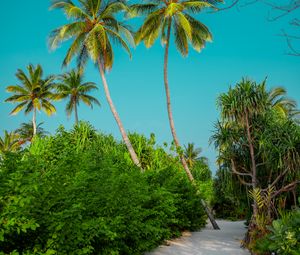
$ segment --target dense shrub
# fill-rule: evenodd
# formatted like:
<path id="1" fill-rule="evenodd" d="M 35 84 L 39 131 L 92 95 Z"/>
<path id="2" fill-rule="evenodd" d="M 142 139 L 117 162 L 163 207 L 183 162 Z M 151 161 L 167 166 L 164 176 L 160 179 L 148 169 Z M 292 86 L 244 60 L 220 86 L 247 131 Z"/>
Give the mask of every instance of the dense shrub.
<path id="1" fill-rule="evenodd" d="M 270 233 L 256 243 L 256 251 L 260 254 L 271 254 L 271 252 L 282 255 L 300 255 L 300 210 L 299 208 L 295 210 L 284 214 L 280 219 L 274 220 L 272 224 L 269 228 Z"/>
<path id="2" fill-rule="evenodd" d="M 176 162 L 160 169 L 149 169 L 143 174 L 133 165 L 129 159 L 124 145 L 117 142 L 110 136 L 99 134 L 86 124 L 81 124 L 69 133 L 62 128 L 53 136 L 35 140 L 29 149 L 19 153 L 6 155 L 0 167 L 0 254 L 125 254 L 140 254 L 155 247 L 165 239 L 179 235 L 181 230 L 191 230 L 198 229 L 205 224 L 204 212 L 200 205 L 200 198 L 194 186 L 190 184 L 184 173 Z"/>
<path id="3" fill-rule="evenodd" d="M 237 220 L 246 219 L 251 217 L 251 208 L 249 202 L 247 198 L 247 191 L 246 187 L 241 185 L 238 181 L 236 177 L 230 172 L 231 170 L 223 167 L 218 170 L 215 177 L 213 187 L 214 194 L 213 199 L 213 209 L 217 218 L 232 220 Z"/>

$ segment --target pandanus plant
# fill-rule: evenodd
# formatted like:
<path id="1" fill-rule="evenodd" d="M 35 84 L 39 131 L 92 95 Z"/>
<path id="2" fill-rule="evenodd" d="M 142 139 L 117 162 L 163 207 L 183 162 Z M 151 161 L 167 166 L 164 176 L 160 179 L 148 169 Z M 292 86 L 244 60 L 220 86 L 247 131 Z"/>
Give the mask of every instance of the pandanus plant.
<path id="1" fill-rule="evenodd" d="M 131 33 L 125 25 L 117 20 L 115 15 L 119 13 L 128 11 L 128 7 L 123 2 L 117 1 L 85 0 L 79 0 L 78 6 L 70 0 L 61 0 L 59 1 L 54 1 L 52 5 L 52 9 L 62 9 L 69 19 L 69 23 L 58 28 L 53 31 L 50 36 L 50 46 L 53 50 L 62 42 L 68 40 L 73 40 L 70 47 L 63 62 L 63 66 L 68 65 L 74 57 L 77 57 L 77 63 L 79 67 L 83 67 L 89 58 L 98 66 L 105 94 L 112 113 L 116 121 L 122 136 L 124 142 L 135 165 L 140 166 L 139 160 L 125 130 L 111 97 L 109 88 L 106 80 L 105 73 L 107 70 L 111 69 L 113 65 L 114 57 L 112 42 L 115 42 L 125 49 L 131 57 L 130 49 L 127 42 L 134 43 Z"/>

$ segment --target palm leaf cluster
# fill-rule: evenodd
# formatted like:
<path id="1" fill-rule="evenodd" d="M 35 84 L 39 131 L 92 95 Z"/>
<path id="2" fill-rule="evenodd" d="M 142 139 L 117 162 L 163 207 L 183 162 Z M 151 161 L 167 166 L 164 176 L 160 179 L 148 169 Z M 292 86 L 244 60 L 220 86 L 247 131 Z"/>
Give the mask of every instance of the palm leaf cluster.
<path id="1" fill-rule="evenodd" d="M 61 99 L 69 98 L 69 102 L 67 104 L 66 109 L 68 117 L 74 109 L 76 122 L 78 124 L 78 119 L 77 108 L 81 100 L 88 106 L 92 107 L 94 103 L 100 105 L 99 101 L 88 93 L 98 88 L 91 82 L 83 82 L 83 75 L 81 70 L 72 70 L 64 74 L 57 76 L 52 75 L 45 78 L 43 78 L 43 70 L 40 65 L 34 66 L 31 64 L 27 66 L 28 75 L 23 70 L 19 69 L 16 74 L 16 76 L 19 81 L 19 85 L 12 85 L 7 87 L 7 91 L 14 94 L 6 99 L 5 102 L 17 103 L 17 105 L 11 112 L 12 116 L 18 113 L 22 110 L 27 114 L 33 112 L 32 124 L 23 123 L 20 129 L 18 130 L 23 137 L 26 137 L 25 141 L 31 141 L 33 135 L 44 133 L 41 127 L 36 125 L 36 112 L 42 110 L 49 115 L 51 115 L 57 111 L 53 103 L 53 101 Z M 32 132 L 31 137 L 28 132 Z"/>
<path id="2" fill-rule="evenodd" d="M 137 43 L 144 41 L 145 47 L 151 47 L 159 36 L 163 45 L 166 44 L 170 35 L 172 29 L 173 31 L 175 44 L 180 53 L 185 57 L 189 51 L 189 43 L 195 50 L 200 52 L 205 45 L 206 41 L 212 41 L 212 36 L 208 28 L 202 23 L 193 17 L 192 14 L 198 14 L 205 8 L 215 8 L 212 4 L 216 1 L 176 1 L 170 0 L 168 1 L 154 1 L 144 4 L 135 4 L 131 6 L 131 15 L 135 16 L 140 15 L 147 15 L 143 24 L 137 32 L 136 31 L 135 38 Z"/>
<path id="3" fill-rule="evenodd" d="M 78 122 L 78 115 L 77 108 L 80 102 L 81 101 L 93 109 L 93 104 L 96 104 L 100 106 L 100 102 L 94 97 L 88 94 L 94 90 L 98 89 L 95 83 L 91 82 L 83 82 L 83 75 L 81 70 L 72 70 L 64 74 L 58 76 L 58 82 L 55 87 L 56 89 L 56 93 L 54 97 L 55 100 L 68 99 L 66 106 L 66 111 L 68 118 L 74 110 L 75 114 L 75 118 L 77 124 Z"/>
<path id="4" fill-rule="evenodd" d="M 18 150 L 20 146 L 19 141 L 19 134 L 18 134 L 15 132 L 11 132 L 5 131 L 4 134 L 4 138 L 0 137 L 0 156 L 8 152 L 14 152 Z"/>
<path id="5" fill-rule="evenodd" d="M 5 100 L 5 102 L 9 102 L 18 103 L 18 104 L 11 112 L 12 116 L 20 112 L 23 108 L 26 115 L 31 112 L 35 109 L 42 110 L 49 115 L 53 114 L 56 110 L 55 106 L 51 103 L 51 99 L 53 95 L 52 91 L 54 83 L 53 84 L 54 78 L 53 76 L 49 76 L 43 79 L 43 68 L 39 65 L 36 66 L 30 65 L 27 67 L 28 75 L 22 70 L 18 69 L 16 76 L 20 83 L 19 85 L 12 85 L 7 87 L 7 91 L 15 94 Z"/>
<path id="6" fill-rule="evenodd" d="M 64 66 L 68 65 L 73 58 L 77 56 L 77 62 L 78 66 L 84 66 L 88 59 L 91 58 L 95 62 L 100 61 L 106 69 L 110 69 L 113 65 L 114 57 L 112 43 L 116 43 L 125 49 L 131 57 L 131 52 L 128 44 L 133 42 L 132 36 L 127 26 L 117 20 L 114 16 L 116 14 L 123 11 L 128 11 L 128 7 L 123 2 L 117 1 L 85 0 L 79 0 L 79 5 L 74 4 L 71 0 L 63 0 L 61 1 L 53 1 L 52 9 L 62 9 L 66 15 L 70 19 L 70 23 L 62 26 L 56 29 L 51 33 L 49 42 L 52 49 L 55 49 L 61 43 L 66 40 L 73 39 L 72 43 L 64 59 L 63 64 Z"/>

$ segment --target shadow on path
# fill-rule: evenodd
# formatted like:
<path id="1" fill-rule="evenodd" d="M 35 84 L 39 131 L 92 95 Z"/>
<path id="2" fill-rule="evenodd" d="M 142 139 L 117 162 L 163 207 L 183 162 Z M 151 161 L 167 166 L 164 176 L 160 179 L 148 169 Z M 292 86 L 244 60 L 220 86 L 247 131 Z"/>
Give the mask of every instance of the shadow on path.
<path id="1" fill-rule="evenodd" d="M 229 221 L 225 221 L 219 220 L 217 222 L 221 229 L 222 230 L 213 230 L 209 223 L 206 228 L 199 232 L 194 232 L 189 236 L 185 236 L 168 242 L 170 246 L 163 245 L 158 248 L 150 253 L 146 253 L 145 255 L 247 255 L 251 254 L 247 250 L 240 248 L 241 242 L 244 236 L 246 229 L 243 221 L 233 222 Z"/>

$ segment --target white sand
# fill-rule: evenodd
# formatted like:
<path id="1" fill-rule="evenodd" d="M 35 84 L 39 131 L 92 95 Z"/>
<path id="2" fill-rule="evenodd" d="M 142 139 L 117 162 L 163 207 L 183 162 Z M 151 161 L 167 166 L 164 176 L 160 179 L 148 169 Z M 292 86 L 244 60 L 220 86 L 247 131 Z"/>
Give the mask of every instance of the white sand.
<path id="1" fill-rule="evenodd" d="M 245 224 L 241 221 L 235 222 L 219 220 L 217 222 L 221 230 L 213 230 L 210 223 L 208 223 L 206 228 L 199 232 L 194 232 L 190 234 L 185 234 L 180 238 L 168 241 L 169 246 L 163 245 L 159 247 L 152 252 L 145 254 L 152 255 L 248 255 L 251 253 L 244 249 L 240 248 L 241 241 L 243 238 L 246 231 Z"/>

